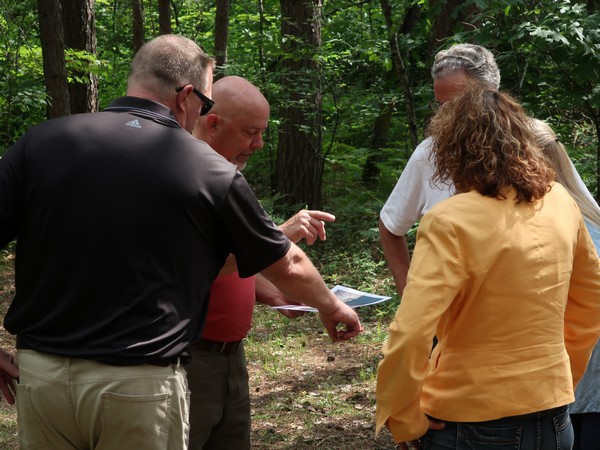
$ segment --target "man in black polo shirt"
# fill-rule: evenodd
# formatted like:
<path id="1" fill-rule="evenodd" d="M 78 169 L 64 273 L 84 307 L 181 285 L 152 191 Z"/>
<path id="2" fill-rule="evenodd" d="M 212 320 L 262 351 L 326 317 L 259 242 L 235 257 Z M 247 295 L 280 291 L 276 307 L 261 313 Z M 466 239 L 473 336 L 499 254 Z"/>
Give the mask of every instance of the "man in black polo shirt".
<path id="1" fill-rule="evenodd" d="M 199 115 L 209 111 L 213 62 L 194 42 L 180 36 L 165 35 L 148 42 L 134 58 L 128 83 L 128 96 L 117 100 L 101 113 L 76 115 L 49 121 L 30 129 L 0 160 L 0 248 L 17 239 L 16 274 L 16 295 L 5 318 L 5 328 L 17 336 L 17 368 L 5 351 L 0 356 L 0 388 L 11 403 L 10 378 L 20 378 L 16 386 L 20 444 L 22 448 L 67 449 L 186 449 L 188 429 L 187 383 L 182 365 L 188 357 L 185 348 L 201 334 L 209 288 L 229 253 L 235 254 L 241 277 L 261 272 L 293 300 L 315 306 L 332 339 L 347 339 L 362 331 L 357 315 L 332 295 L 305 254 L 285 238 L 262 209 L 238 170 L 190 134 Z M 345 330 L 336 330 L 338 323 L 346 324 Z"/>

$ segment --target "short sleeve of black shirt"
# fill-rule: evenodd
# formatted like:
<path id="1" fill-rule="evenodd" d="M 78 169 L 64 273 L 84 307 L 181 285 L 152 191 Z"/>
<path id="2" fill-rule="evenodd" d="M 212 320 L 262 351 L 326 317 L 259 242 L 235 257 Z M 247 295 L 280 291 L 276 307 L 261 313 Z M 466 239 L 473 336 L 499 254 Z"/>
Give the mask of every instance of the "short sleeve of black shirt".
<path id="1" fill-rule="evenodd" d="M 291 243 L 273 222 L 261 206 L 241 173 L 239 171 L 234 178 L 222 208 L 222 220 L 226 228 L 225 233 L 231 237 L 231 251 L 235 255 L 240 276 L 247 277 L 258 273 L 286 255 L 289 250 Z"/>

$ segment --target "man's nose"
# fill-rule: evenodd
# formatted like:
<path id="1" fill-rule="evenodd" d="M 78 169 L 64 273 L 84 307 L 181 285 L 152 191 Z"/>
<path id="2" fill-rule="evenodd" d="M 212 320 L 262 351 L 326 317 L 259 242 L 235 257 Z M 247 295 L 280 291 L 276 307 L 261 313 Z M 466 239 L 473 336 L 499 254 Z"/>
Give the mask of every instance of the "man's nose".
<path id="1" fill-rule="evenodd" d="M 252 145 L 252 149 L 254 150 L 258 150 L 263 148 L 264 144 L 263 138 L 262 134 L 261 134 L 253 140 Z"/>

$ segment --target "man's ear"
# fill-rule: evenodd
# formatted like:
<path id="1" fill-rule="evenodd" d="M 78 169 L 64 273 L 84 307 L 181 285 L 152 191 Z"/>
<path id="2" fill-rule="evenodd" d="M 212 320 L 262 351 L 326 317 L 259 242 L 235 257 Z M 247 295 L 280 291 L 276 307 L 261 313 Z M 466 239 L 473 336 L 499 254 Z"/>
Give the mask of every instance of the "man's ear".
<path id="1" fill-rule="evenodd" d="M 175 101 L 176 111 L 179 112 L 185 112 L 186 108 L 185 101 L 188 95 L 192 92 L 193 88 L 191 85 L 185 85 L 177 94 L 177 96 Z"/>
<path id="2" fill-rule="evenodd" d="M 207 131 L 212 133 L 217 131 L 218 128 L 221 124 L 220 118 L 217 114 L 213 114 L 209 113 L 206 117 L 205 122 L 206 120 L 206 125 Z"/>
<path id="3" fill-rule="evenodd" d="M 220 122 L 218 116 L 214 114 L 207 114 L 209 115 L 200 116 L 196 123 L 192 134 L 197 138 L 204 140 L 208 140 L 212 139 L 217 129 Z"/>

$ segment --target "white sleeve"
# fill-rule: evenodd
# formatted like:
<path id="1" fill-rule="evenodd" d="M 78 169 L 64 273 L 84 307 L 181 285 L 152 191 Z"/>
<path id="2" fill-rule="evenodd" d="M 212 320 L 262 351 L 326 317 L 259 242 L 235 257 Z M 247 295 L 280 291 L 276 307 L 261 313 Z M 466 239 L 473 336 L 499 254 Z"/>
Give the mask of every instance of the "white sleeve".
<path id="1" fill-rule="evenodd" d="M 411 156 L 398 181 L 380 213 L 381 220 L 387 229 L 396 236 L 404 236 L 414 224 L 433 206 L 443 200 L 453 195 L 455 189 L 451 186 L 437 186 L 430 183 L 433 175 L 433 167 L 429 157 L 433 140 L 429 137 L 420 143 Z"/>

